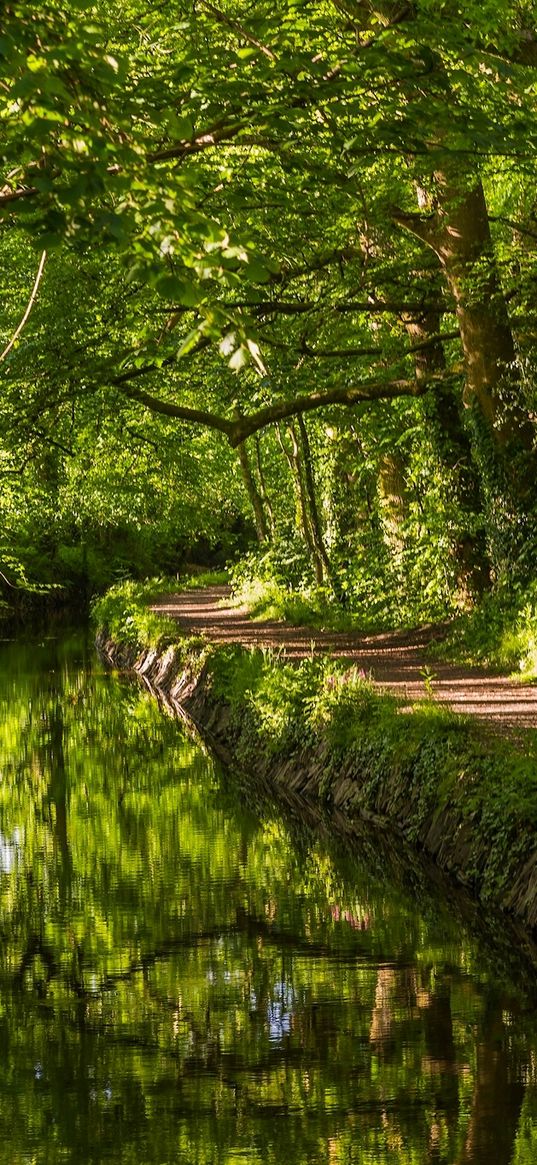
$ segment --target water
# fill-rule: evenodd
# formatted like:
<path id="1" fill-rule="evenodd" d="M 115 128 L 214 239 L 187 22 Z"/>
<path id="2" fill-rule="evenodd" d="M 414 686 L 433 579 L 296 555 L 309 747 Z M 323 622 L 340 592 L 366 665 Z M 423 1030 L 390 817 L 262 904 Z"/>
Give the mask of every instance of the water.
<path id="1" fill-rule="evenodd" d="M 240 1165 L 490 1165 L 529 1165 L 537 1160 L 537 974 L 527 953 L 518 951 L 506 924 L 484 928 L 466 901 L 434 884 L 422 867 L 392 860 L 390 844 L 366 831 L 352 840 L 334 838 L 305 814 L 280 810 L 257 794 L 251 799 L 215 767 L 198 739 L 162 713 L 153 697 L 133 682 L 106 673 L 92 652 L 73 643 L 46 640 L 28 645 L 3 644 L 0 653 L 0 1161 L 16 1165 L 105 1162 L 127 1165 Z"/>

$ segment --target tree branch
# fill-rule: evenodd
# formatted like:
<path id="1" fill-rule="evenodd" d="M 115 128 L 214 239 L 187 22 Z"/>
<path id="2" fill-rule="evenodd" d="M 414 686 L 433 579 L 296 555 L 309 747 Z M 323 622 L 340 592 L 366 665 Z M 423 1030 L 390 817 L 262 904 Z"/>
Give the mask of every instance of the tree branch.
<path id="1" fill-rule="evenodd" d="M 195 136 L 189 141 L 185 139 L 172 146 L 148 154 L 146 160 L 148 164 L 177 158 L 181 159 L 186 156 L 203 151 L 222 142 L 232 140 L 244 126 L 244 122 L 240 122 L 205 131 Z M 115 166 L 108 169 L 109 174 L 121 171 L 123 167 Z"/>
<path id="2" fill-rule="evenodd" d="M 305 314 L 312 311 L 334 312 L 343 314 L 348 313 L 378 314 L 385 313 L 397 314 L 408 313 L 420 313 L 426 310 L 436 309 L 444 313 L 449 310 L 443 302 L 436 301 L 432 302 L 423 301 L 417 302 L 376 301 L 372 302 L 356 301 L 329 303 L 318 301 L 297 301 L 274 300 L 258 302 L 239 301 L 229 304 L 229 309 L 246 308 L 254 315 L 268 315 L 272 314 L 295 315 Z"/>
<path id="3" fill-rule="evenodd" d="M 278 59 L 270 49 L 251 34 L 237 21 L 229 17 L 214 5 L 207 0 L 199 0 L 199 6 L 209 11 L 216 19 L 220 23 L 230 28 L 235 31 L 250 44 L 257 48 L 269 59 L 274 62 Z"/>
<path id="4" fill-rule="evenodd" d="M 25 198 L 33 197 L 38 194 L 38 189 L 35 187 L 27 187 L 23 186 L 13 189 L 5 185 L 0 191 L 0 206 L 5 204 Z"/>
<path id="5" fill-rule="evenodd" d="M 507 226 L 517 233 L 537 241 L 537 232 L 524 225 L 502 216 L 488 215 L 489 222 L 500 223 Z"/>
<path id="6" fill-rule="evenodd" d="M 119 374 L 109 381 L 112 385 L 119 387 L 133 380 L 160 370 L 164 367 L 170 367 L 177 363 L 178 359 L 178 353 L 174 352 L 156 362 L 152 362 L 142 366 L 128 369 L 124 372 Z M 193 356 L 207 348 L 212 342 L 211 338 L 205 336 L 200 338 L 189 350 L 188 356 Z"/>
<path id="7" fill-rule="evenodd" d="M 209 411 L 175 404 L 155 397 L 130 385 L 120 385 L 123 395 L 138 402 L 157 414 L 182 420 L 224 433 L 233 449 L 242 443 L 246 438 L 278 421 L 331 405 L 355 406 L 361 403 L 406 396 L 413 397 L 424 395 L 435 382 L 446 379 L 445 375 L 439 374 L 420 381 L 413 379 L 401 379 L 390 381 L 374 381 L 355 386 L 336 386 L 331 389 L 304 394 L 288 401 L 278 401 L 262 408 L 247 417 L 242 415 L 231 420 Z"/>
<path id="8" fill-rule="evenodd" d="M 216 126 L 212 129 L 208 129 L 197 135 L 189 141 L 185 139 L 172 146 L 149 153 L 145 160 L 149 164 L 167 160 L 178 159 L 198 153 L 217 145 L 222 142 L 232 140 L 245 126 L 245 122 L 237 122 L 229 125 Z M 22 185 L 14 189 L 6 186 L 0 189 L 0 206 L 26 198 L 34 197 L 40 193 L 37 187 Z M 116 175 L 124 171 L 124 166 L 118 163 L 112 163 L 106 168 L 106 173 L 110 175 Z"/>
<path id="9" fill-rule="evenodd" d="M 11 339 L 3 351 L 0 355 L 0 363 L 5 359 L 14 346 L 24 327 L 29 317 L 36 298 L 40 282 L 42 277 L 47 254 L 44 249 L 41 256 L 32 291 L 26 308 L 22 318 Z"/>
<path id="10" fill-rule="evenodd" d="M 305 342 L 296 348 L 306 356 L 314 358 L 334 358 L 357 357 L 366 357 L 384 354 L 385 350 L 381 347 L 332 349 L 312 348 Z M 412 345 L 402 350 L 396 358 L 402 358 L 428 349 L 439 343 L 460 338 L 460 333 L 458 329 L 450 332 L 440 332 L 429 337 L 428 339 Z"/>
<path id="11" fill-rule="evenodd" d="M 275 422 L 329 405 L 338 404 L 350 407 L 362 403 L 385 399 L 393 399 L 404 396 L 417 397 L 423 395 L 439 377 L 432 377 L 426 382 L 411 380 L 402 380 L 370 382 L 353 387 L 337 386 L 332 389 L 305 394 L 290 401 L 281 401 L 260 409 L 249 416 L 244 416 L 234 423 L 229 438 L 231 446 L 235 447 L 249 436 Z"/>
<path id="12" fill-rule="evenodd" d="M 196 424 L 224 433 L 231 442 L 235 427 L 235 423 L 209 411 L 178 405 L 155 397 L 130 385 L 122 384 L 118 386 L 123 394 L 148 408 L 155 413 Z"/>
<path id="13" fill-rule="evenodd" d="M 422 241 L 434 249 L 435 242 L 438 229 L 438 216 L 434 213 L 425 215 L 417 213 L 405 212 L 396 207 L 391 207 L 391 214 L 394 222 L 408 230 Z"/>

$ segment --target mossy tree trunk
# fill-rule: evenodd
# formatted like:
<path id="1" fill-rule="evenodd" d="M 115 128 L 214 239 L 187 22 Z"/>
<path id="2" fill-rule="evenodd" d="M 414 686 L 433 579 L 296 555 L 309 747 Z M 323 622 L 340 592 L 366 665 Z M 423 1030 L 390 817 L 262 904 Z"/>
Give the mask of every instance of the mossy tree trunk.
<path id="1" fill-rule="evenodd" d="M 256 483 L 245 442 L 242 442 L 238 447 L 238 453 L 243 481 L 253 512 L 257 538 L 260 544 L 267 542 L 269 533 L 263 498 Z"/>
<path id="2" fill-rule="evenodd" d="M 464 356 L 465 383 L 463 401 L 470 414 L 473 453 L 480 475 L 490 549 L 497 571 L 529 566 L 519 562 L 521 545 L 535 542 L 531 527 L 537 500 L 537 460 L 535 452 L 535 430 L 526 407 L 512 330 L 496 264 L 482 182 L 476 173 L 452 166 L 435 174 L 431 192 L 419 192 L 423 213 L 411 214 L 394 211 L 395 219 L 436 252 L 444 278 L 454 302 Z"/>
<path id="3" fill-rule="evenodd" d="M 463 516 L 464 524 L 453 550 L 456 561 L 458 584 L 461 591 L 479 595 L 491 584 L 491 570 L 481 518 L 483 506 L 479 476 L 473 457 L 471 443 L 461 415 L 461 410 L 451 382 L 440 377 L 424 400 L 424 410 L 430 425 L 429 432 L 440 462 L 450 471 L 450 481 L 455 489 L 457 504 Z M 428 308 L 418 317 L 408 317 L 404 319 L 406 331 L 417 349 L 414 358 L 417 379 L 430 379 L 434 374 L 446 372 L 446 360 L 443 343 L 440 337 L 441 316 L 439 310 Z"/>

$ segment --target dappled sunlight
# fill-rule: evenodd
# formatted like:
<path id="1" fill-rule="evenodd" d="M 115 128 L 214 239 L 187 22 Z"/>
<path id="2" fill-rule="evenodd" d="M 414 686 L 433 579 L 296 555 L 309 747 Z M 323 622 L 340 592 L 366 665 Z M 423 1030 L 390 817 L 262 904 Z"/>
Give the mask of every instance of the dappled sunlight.
<path id="1" fill-rule="evenodd" d="M 291 626 L 279 621 L 254 622 L 249 618 L 247 608 L 232 606 L 229 587 L 220 586 L 198 591 L 184 592 L 160 598 L 152 604 L 151 611 L 176 620 L 182 633 L 201 635 L 210 642 L 268 649 L 288 660 L 297 660 L 329 653 L 333 658 L 351 660 L 381 688 L 407 701 L 418 701 L 428 696 L 456 711 L 473 716 L 506 728 L 537 728 L 537 686 L 526 685 L 477 669 L 430 661 L 424 650 L 435 634 L 435 629 L 428 627 L 413 632 L 399 631 L 365 635 L 359 633 L 323 631 Z"/>

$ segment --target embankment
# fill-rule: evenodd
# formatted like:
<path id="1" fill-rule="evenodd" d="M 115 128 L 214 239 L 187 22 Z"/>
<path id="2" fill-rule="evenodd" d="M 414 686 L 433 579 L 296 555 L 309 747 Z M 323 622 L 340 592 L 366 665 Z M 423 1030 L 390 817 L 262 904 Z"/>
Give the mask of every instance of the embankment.
<path id="1" fill-rule="evenodd" d="M 288 664 L 269 652 L 233 646 L 209 646 L 199 641 L 170 641 L 169 633 L 154 648 L 126 642 L 102 628 L 97 640 L 101 652 L 119 669 L 134 669 L 162 696 L 185 709 L 223 760 L 275 789 L 331 804 L 350 817 L 358 815 L 394 825 L 407 839 L 433 857 L 437 864 L 491 906 L 503 908 L 532 928 L 537 925 L 537 754 L 532 733 L 525 737 L 524 747 L 488 733 L 483 727 L 428 700 L 406 707 L 391 696 L 379 692 L 358 669 L 326 657 Z"/>

